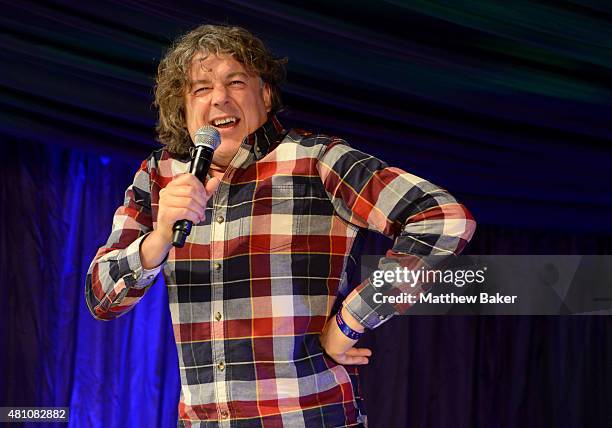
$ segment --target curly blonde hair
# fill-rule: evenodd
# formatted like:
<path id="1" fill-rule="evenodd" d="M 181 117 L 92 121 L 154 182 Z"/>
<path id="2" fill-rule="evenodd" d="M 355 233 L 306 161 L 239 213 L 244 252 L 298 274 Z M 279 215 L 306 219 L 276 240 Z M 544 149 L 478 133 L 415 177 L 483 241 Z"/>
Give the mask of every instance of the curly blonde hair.
<path id="1" fill-rule="evenodd" d="M 285 66 L 287 58 L 274 58 L 261 40 L 243 28 L 231 26 L 215 25 L 202 25 L 175 40 L 173 44 L 159 64 L 155 89 L 155 105 L 159 111 L 159 118 L 156 128 L 158 141 L 166 146 L 170 153 L 179 156 L 187 154 L 192 143 L 186 126 L 184 93 L 189 84 L 188 73 L 193 56 L 199 52 L 218 54 L 228 54 L 243 65 L 248 72 L 258 75 L 271 88 L 271 114 L 281 110 L 280 84 L 284 81 L 286 73 Z"/>

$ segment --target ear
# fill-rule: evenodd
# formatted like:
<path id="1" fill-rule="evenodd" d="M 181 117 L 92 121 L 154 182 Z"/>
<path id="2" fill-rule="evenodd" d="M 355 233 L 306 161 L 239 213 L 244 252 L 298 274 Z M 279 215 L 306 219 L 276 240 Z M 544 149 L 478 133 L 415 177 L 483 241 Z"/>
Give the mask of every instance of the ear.
<path id="1" fill-rule="evenodd" d="M 268 114 L 271 110 L 272 106 L 272 92 L 269 84 L 268 83 L 264 83 L 264 85 L 262 89 L 263 93 L 262 96 L 263 94 L 264 105 Z"/>

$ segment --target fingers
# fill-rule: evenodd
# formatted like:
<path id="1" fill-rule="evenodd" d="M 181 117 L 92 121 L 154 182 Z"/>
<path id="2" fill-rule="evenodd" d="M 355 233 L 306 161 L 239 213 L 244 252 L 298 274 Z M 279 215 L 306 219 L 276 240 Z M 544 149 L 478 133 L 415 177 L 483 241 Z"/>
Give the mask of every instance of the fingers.
<path id="1" fill-rule="evenodd" d="M 368 358 L 362 357 L 355 357 L 347 356 L 346 353 L 343 357 L 335 358 L 334 358 L 336 362 L 337 362 L 344 365 L 363 365 L 368 364 L 369 361 Z"/>
<path id="2" fill-rule="evenodd" d="M 180 174 L 173 179 L 166 187 L 160 190 L 160 211 L 163 210 L 164 217 L 168 217 L 168 219 L 187 219 L 199 223 L 204 220 L 204 214 L 208 200 L 217 189 L 220 182 L 218 178 L 213 178 L 207 181 L 206 188 L 193 174 Z"/>
<path id="3" fill-rule="evenodd" d="M 206 198 L 193 187 L 187 185 L 177 186 L 178 185 L 170 186 L 170 183 L 168 186 L 160 191 L 160 210 L 164 209 L 164 214 L 173 216 L 182 214 L 183 213 L 176 210 L 191 211 L 196 214 L 199 223 L 203 217 L 206 206 Z M 184 219 L 188 217 L 180 217 Z"/>
<path id="4" fill-rule="evenodd" d="M 166 189 L 193 188 L 193 194 L 188 195 L 192 197 L 194 194 L 201 195 L 206 202 L 217 189 L 220 182 L 219 178 L 215 177 L 208 179 L 205 186 L 195 175 L 185 173 L 176 176 L 166 187 Z"/>
<path id="5" fill-rule="evenodd" d="M 347 355 L 352 356 L 364 357 L 368 357 L 372 355 L 372 351 L 370 349 L 366 348 L 352 348 L 347 351 L 346 352 Z"/>
<path id="6" fill-rule="evenodd" d="M 164 209 L 174 209 L 174 211 L 181 211 L 176 213 L 176 215 L 180 215 L 183 212 L 193 212 L 197 217 L 199 223 L 204 217 L 206 207 L 195 199 L 188 197 L 165 196 L 163 200 Z M 160 205 L 162 202 L 160 199 Z"/>
<path id="7" fill-rule="evenodd" d="M 220 183 L 220 180 L 216 177 L 214 177 L 207 181 L 205 188 L 205 191 L 210 195 L 212 195 L 217 189 Z"/>
<path id="8" fill-rule="evenodd" d="M 204 187 L 202 183 L 195 175 L 187 173 L 176 175 L 173 179 L 168 185 L 174 184 L 175 185 L 189 185 L 193 186 L 200 191 L 204 190 Z"/>
<path id="9" fill-rule="evenodd" d="M 369 358 L 372 354 L 371 350 L 367 348 L 351 348 L 344 353 L 344 354 L 333 356 L 330 355 L 334 360 L 340 364 L 349 365 L 364 365 L 369 363 Z"/>
<path id="10" fill-rule="evenodd" d="M 352 361 L 344 364 L 352 364 L 361 365 L 368 364 L 369 358 L 372 354 L 372 350 L 365 348 L 351 348 L 345 353 L 346 357 Z"/>
<path id="11" fill-rule="evenodd" d="M 197 224 L 204 220 L 204 213 L 197 212 L 189 209 L 184 208 L 166 207 L 167 214 L 171 224 L 179 220 L 188 220 L 195 224 Z"/>
<path id="12" fill-rule="evenodd" d="M 206 186 L 198 179 L 194 175 L 185 173 L 175 176 L 159 193 L 159 200 L 157 220 L 158 228 L 167 237 L 171 237 L 173 225 L 179 220 L 188 220 L 195 224 L 201 224 L 205 219 L 205 214 L 208 201 L 212 196 L 218 187 L 220 182 L 218 178 L 212 178 L 206 182 Z"/>
<path id="13" fill-rule="evenodd" d="M 194 187 L 187 185 L 182 185 L 180 186 L 175 186 L 163 189 L 160 192 L 160 198 L 164 198 L 165 202 L 166 201 L 174 200 L 176 202 L 180 200 L 183 202 L 182 199 L 193 200 L 198 206 L 205 207 L 208 199 L 204 193 L 197 191 Z"/>

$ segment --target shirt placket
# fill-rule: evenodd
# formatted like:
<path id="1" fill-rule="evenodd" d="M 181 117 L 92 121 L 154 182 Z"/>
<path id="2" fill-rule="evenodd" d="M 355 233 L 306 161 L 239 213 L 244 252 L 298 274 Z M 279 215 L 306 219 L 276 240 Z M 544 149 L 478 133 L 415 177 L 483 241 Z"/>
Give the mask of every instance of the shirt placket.
<path id="1" fill-rule="evenodd" d="M 229 382 L 232 380 L 227 378 L 225 354 L 225 339 L 223 319 L 229 315 L 224 312 L 224 297 L 223 293 L 224 277 L 225 244 L 228 232 L 226 222 L 230 183 L 237 169 L 249 163 L 249 148 L 244 142 L 236 155 L 232 160 L 215 194 L 211 223 L 211 238 L 210 242 L 211 264 L 211 343 L 213 359 L 214 383 L 216 392 L 219 427 L 230 428 L 231 410 L 228 404 L 230 400 L 229 393 Z"/>
<path id="2" fill-rule="evenodd" d="M 220 427 L 231 427 L 229 422 L 230 416 L 228 385 L 226 367 L 224 342 L 225 338 L 223 320 L 226 316 L 223 303 L 224 299 L 223 291 L 224 275 L 224 252 L 226 236 L 227 195 L 229 194 L 229 184 L 221 182 L 218 189 L 213 207 L 211 223 L 210 257 L 211 287 L 211 346 L 212 350 L 215 394 L 217 398 L 217 410 Z"/>

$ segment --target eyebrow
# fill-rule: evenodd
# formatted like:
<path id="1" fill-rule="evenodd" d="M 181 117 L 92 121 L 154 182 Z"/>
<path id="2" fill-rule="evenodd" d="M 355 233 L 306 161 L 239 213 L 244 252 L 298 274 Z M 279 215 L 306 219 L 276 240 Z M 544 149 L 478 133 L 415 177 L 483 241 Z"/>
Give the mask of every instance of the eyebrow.
<path id="1" fill-rule="evenodd" d="M 235 71 L 237 72 L 232 72 L 225 76 L 225 80 L 229 80 L 230 79 L 238 76 L 243 77 L 248 80 L 248 75 L 245 73 L 241 71 Z M 191 81 L 191 85 L 202 84 L 206 84 L 211 83 L 211 81 L 207 79 L 197 79 L 199 80 Z"/>

